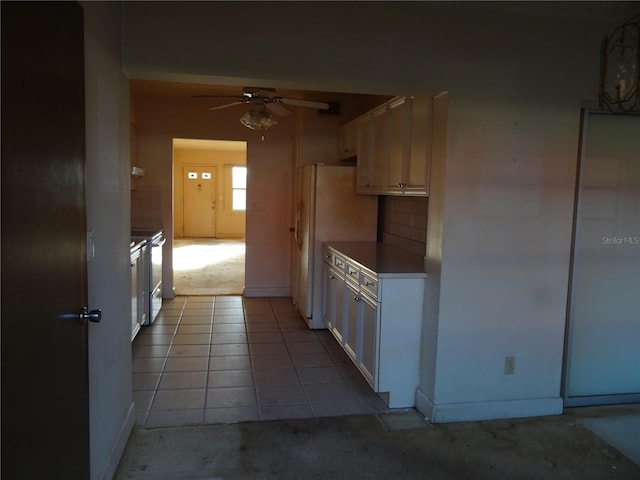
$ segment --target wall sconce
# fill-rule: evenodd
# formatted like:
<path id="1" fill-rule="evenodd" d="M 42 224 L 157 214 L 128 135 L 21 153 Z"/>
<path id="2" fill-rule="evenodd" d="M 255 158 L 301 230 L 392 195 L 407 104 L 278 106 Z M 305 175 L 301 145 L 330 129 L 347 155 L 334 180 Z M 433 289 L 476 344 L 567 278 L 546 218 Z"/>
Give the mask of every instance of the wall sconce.
<path id="1" fill-rule="evenodd" d="M 602 43 L 601 58 L 601 78 L 599 96 L 600 107 L 615 113 L 635 113 L 640 114 L 640 15 L 634 17 L 626 23 L 615 29 L 609 37 L 605 37 Z"/>

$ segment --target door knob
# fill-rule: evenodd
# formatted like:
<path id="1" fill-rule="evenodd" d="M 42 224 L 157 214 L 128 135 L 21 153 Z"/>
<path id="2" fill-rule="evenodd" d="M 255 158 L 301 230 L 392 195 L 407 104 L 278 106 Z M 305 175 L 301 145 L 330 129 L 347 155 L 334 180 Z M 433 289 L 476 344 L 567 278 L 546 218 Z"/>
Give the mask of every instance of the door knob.
<path id="1" fill-rule="evenodd" d="M 100 322 L 102 317 L 102 313 L 100 309 L 96 309 L 89 311 L 87 307 L 82 307 L 79 317 L 80 322 L 84 324 L 87 320 L 93 322 Z"/>

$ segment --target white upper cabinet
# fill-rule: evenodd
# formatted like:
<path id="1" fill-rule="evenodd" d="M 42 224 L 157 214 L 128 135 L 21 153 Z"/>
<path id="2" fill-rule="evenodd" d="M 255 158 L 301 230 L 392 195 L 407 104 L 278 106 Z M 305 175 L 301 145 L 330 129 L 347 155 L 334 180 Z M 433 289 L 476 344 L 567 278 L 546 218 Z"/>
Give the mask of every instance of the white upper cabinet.
<path id="1" fill-rule="evenodd" d="M 371 155 L 372 157 L 372 189 L 377 192 L 384 191 L 387 180 L 387 170 L 389 155 L 389 112 L 388 105 L 383 108 L 374 110 L 371 119 L 372 125 L 370 142 L 373 142 Z"/>
<path id="2" fill-rule="evenodd" d="M 387 110 L 388 121 L 387 132 L 389 148 L 387 174 L 387 181 L 385 186 L 387 191 L 394 191 L 401 190 L 408 180 L 408 165 L 410 157 L 411 123 L 411 99 L 406 97 L 401 97 L 389 102 Z"/>
<path id="3" fill-rule="evenodd" d="M 431 147 L 433 132 L 433 100 L 429 97 L 415 97 L 410 100 L 411 104 L 410 113 L 410 139 L 408 139 L 409 149 L 406 161 L 406 169 L 403 181 L 405 191 L 419 193 L 424 195 L 428 195 L 429 179 L 429 168 L 431 160 Z"/>
<path id="4" fill-rule="evenodd" d="M 343 150 L 352 156 L 353 147 L 357 156 L 358 179 L 356 188 L 358 193 L 369 194 L 426 196 L 429 192 L 429 171 L 434 120 L 433 98 L 429 96 L 417 96 L 415 97 L 397 97 L 348 123 L 341 129 L 341 142 Z"/>

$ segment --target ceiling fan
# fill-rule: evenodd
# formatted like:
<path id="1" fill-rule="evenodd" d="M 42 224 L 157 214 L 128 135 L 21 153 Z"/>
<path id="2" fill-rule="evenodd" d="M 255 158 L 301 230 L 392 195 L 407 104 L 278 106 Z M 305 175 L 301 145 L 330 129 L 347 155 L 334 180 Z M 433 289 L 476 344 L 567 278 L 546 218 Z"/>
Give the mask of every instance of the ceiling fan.
<path id="1" fill-rule="evenodd" d="M 283 105 L 313 108 L 323 110 L 329 109 L 329 103 L 283 97 L 267 90 L 245 90 L 241 96 L 234 97 L 213 95 L 194 95 L 195 98 L 228 98 L 236 100 L 226 104 L 210 108 L 210 110 L 218 110 L 238 105 L 249 104 L 255 107 L 241 116 L 240 120 L 242 124 L 251 129 L 262 131 L 262 140 L 264 140 L 264 131 L 268 128 L 277 123 L 271 116 L 271 113 L 281 116 L 289 115 L 292 112 Z"/>

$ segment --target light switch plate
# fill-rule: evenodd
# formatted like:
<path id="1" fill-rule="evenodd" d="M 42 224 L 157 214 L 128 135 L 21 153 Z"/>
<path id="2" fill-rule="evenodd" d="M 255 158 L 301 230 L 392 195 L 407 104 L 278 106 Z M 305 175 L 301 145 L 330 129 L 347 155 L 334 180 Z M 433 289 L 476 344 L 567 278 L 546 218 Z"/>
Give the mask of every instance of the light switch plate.
<path id="1" fill-rule="evenodd" d="M 87 254 L 87 261 L 92 261 L 95 257 L 95 248 L 94 233 L 92 230 L 88 231 L 87 232 L 87 242 L 86 240 L 87 251 L 86 256 Z"/>

